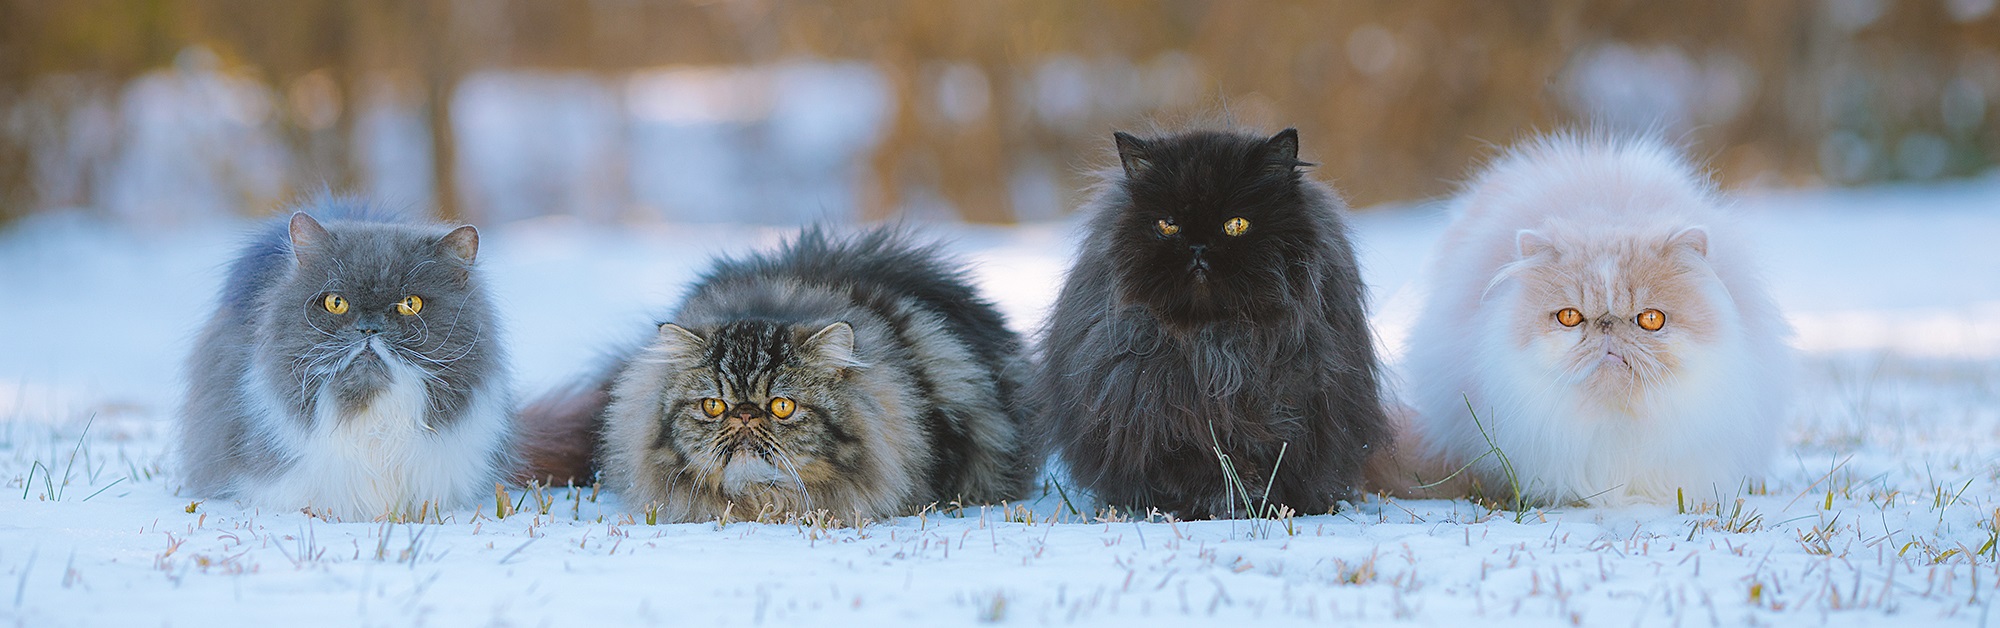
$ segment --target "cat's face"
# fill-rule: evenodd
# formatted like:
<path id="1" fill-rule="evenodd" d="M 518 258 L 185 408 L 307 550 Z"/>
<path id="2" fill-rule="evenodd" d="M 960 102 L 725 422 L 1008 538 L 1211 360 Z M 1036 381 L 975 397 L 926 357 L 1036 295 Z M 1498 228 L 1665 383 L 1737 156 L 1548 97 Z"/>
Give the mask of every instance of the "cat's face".
<path id="1" fill-rule="evenodd" d="M 1147 306 L 1165 323 L 1186 326 L 1232 318 L 1258 320 L 1295 306 L 1296 294 L 1289 272 L 1321 237 L 1302 204 L 1296 131 L 1286 130 L 1269 139 L 1224 133 L 1197 133 L 1145 140 L 1121 133 L 1115 135 L 1125 171 L 1124 188 L 1131 200 L 1117 210 L 1105 237 L 1116 262 L 1120 298 Z"/>
<path id="2" fill-rule="evenodd" d="M 1645 393 L 1676 378 L 1688 359 L 1714 343 L 1733 322 L 1723 304 L 1727 297 L 1706 262 L 1707 236 L 1704 230 L 1697 227 L 1639 236 L 1525 230 L 1516 235 L 1519 259 L 1504 270 L 1519 286 L 1504 304 L 1509 341 L 1523 350 L 1523 357 L 1554 384 L 1572 385 L 1591 398 L 1614 408 L 1630 408 L 1644 400 Z"/>
<path id="3" fill-rule="evenodd" d="M 856 458 L 856 438 L 847 415 L 855 406 L 845 370 L 857 365 L 854 356 L 854 331 L 846 322 L 807 328 L 759 320 L 743 320 L 712 329 L 690 330 L 663 324 L 658 341 L 681 367 L 664 389 L 660 401 L 667 426 L 662 445 L 674 448 L 695 482 L 733 496 L 753 497 L 764 491 L 790 491 L 810 496 L 814 488 L 841 474 Z"/>
<path id="4" fill-rule="evenodd" d="M 275 305 L 268 313 L 264 332 L 279 355 L 291 357 L 286 369 L 299 380 L 298 396 L 315 396 L 324 387 L 348 413 L 362 409 L 388 385 L 397 370 L 449 382 L 444 376 L 455 362 L 474 356 L 488 336 L 486 304 L 471 284 L 470 274 L 477 247 L 477 231 L 467 225 L 442 236 L 398 225 L 366 223 L 334 223 L 330 229 L 301 212 L 293 217 L 289 232 L 297 269 L 274 291 Z"/>

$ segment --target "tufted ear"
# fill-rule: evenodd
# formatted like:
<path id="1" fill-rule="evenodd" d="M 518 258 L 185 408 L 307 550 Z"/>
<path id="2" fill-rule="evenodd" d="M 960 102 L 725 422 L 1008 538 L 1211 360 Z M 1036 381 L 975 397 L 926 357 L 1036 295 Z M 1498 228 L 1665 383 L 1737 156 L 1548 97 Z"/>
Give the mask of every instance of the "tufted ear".
<path id="1" fill-rule="evenodd" d="M 855 333 L 851 325 L 845 322 L 835 322 L 818 331 L 802 343 L 803 350 L 816 355 L 823 362 L 841 369 L 863 366 L 855 354 Z"/>
<path id="2" fill-rule="evenodd" d="M 323 226 L 305 212 L 296 212 L 291 218 L 289 226 L 289 236 L 292 250 L 300 263 L 305 263 L 309 257 L 316 254 L 331 241 L 332 236 Z"/>
<path id="3" fill-rule="evenodd" d="M 477 253 L 479 238 L 476 228 L 470 225 L 465 225 L 455 229 L 441 238 L 437 245 L 439 251 L 452 257 L 468 265 L 473 263 Z"/>
<path id="4" fill-rule="evenodd" d="M 697 334 L 687 329 L 671 323 L 662 323 L 659 328 L 656 344 L 664 354 L 675 360 L 692 359 L 703 354 L 707 348 L 707 341 Z"/>
<path id="5" fill-rule="evenodd" d="M 1546 236 L 1533 230 L 1523 229 L 1516 232 L 1517 255 L 1519 259 L 1525 259 L 1546 252 L 1554 252 L 1554 245 Z"/>
<path id="6" fill-rule="evenodd" d="M 1261 157 L 1265 168 L 1278 172 L 1292 171 L 1301 166 L 1309 166 L 1313 164 L 1300 161 L 1298 157 L 1300 145 L 1296 128 L 1287 128 L 1268 139 L 1264 144 Z"/>
<path id="7" fill-rule="evenodd" d="M 1680 247 L 1685 247 L 1693 251 L 1698 255 L 1705 257 L 1708 253 L 1709 239 L 1706 229 L 1702 226 L 1692 226 L 1683 229 L 1670 236 L 1666 242 L 1668 250 Z"/>
<path id="8" fill-rule="evenodd" d="M 1149 143 L 1132 135 L 1122 132 L 1114 132 L 1114 138 L 1122 165 L 1127 178 L 1136 178 L 1148 170 L 1152 164 L 1147 154 L 1149 149 Z"/>

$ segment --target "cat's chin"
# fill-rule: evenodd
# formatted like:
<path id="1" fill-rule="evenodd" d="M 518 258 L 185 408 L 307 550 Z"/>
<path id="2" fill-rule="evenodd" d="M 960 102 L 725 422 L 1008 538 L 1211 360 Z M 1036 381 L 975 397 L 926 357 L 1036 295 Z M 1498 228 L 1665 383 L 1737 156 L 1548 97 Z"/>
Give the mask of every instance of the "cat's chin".
<path id="1" fill-rule="evenodd" d="M 356 353 L 328 384 L 332 393 L 346 415 L 364 412 L 376 398 L 393 383 L 392 369 L 384 352 L 372 346 L 377 340 L 372 341 Z"/>
<path id="2" fill-rule="evenodd" d="M 732 495 L 748 495 L 760 493 L 776 488 L 780 489 L 791 488 L 794 481 L 788 473 L 776 464 L 759 455 L 748 453 L 739 453 L 724 467 L 721 479 L 721 489 Z"/>

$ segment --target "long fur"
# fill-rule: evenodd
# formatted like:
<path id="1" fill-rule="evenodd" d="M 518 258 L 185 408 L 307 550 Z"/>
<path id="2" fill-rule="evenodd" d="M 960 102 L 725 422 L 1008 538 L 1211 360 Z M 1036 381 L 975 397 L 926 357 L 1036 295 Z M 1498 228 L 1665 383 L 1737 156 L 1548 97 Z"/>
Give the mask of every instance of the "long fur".
<path id="1" fill-rule="evenodd" d="M 217 307 L 188 360 L 188 394 L 180 412 L 178 457 L 186 488 L 200 496 L 241 498 L 261 507 L 306 508 L 344 518 L 396 516 L 463 505 L 490 490 L 505 467 L 513 416 L 497 322 L 473 262 L 454 246 L 476 243 L 476 233 L 406 223 L 354 199 L 324 199 L 299 207 L 305 218 L 279 219 L 259 231 L 233 264 Z M 414 293 L 426 301 L 415 316 L 397 315 L 393 304 Z M 343 294 L 349 313 L 337 316 L 322 307 L 327 293 Z M 318 239 L 307 243 L 294 241 L 294 224 Z M 381 330 L 371 335 L 356 325 L 365 316 Z"/>
<path id="2" fill-rule="evenodd" d="M 1560 133 L 1526 143 L 1510 151 L 1475 177 L 1457 200 L 1458 217 L 1445 233 L 1428 273 L 1431 293 L 1411 336 L 1408 373 L 1419 415 L 1416 425 L 1432 456 L 1458 466 L 1474 461 L 1471 470 L 1488 496 L 1513 496 L 1495 448 L 1516 470 L 1520 496 L 1531 502 L 1673 500 L 1677 489 L 1697 495 L 1733 494 L 1743 479 L 1763 474 L 1783 422 L 1793 362 L 1786 340 L 1790 330 L 1755 274 L 1747 242 L 1731 227 L 1710 182 L 1674 150 L 1656 140 Z M 1649 308 L 1665 312 L 1666 326 L 1655 332 L 1638 326 L 1635 315 Z M 1565 327 L 1554 313 L 1577 307 L 1586 321 Z"/>
<path id="3" fill-rule="evenodd" d="M 1302 176 L 1295 131 L 1269 137 L 1229 131 L 1197 131 L 1148 139 L 1118 135 L 1123 169 L 1110 172 L 1087 208 L 1089 231 L 1043 332 L 1035 394 L 1046 415 L 1042 428 L 1078 482 L 1112 505 L 1169 510 L 1190 517 L 1249 514 L 1225 472 L 1218 447 L 1255 502 L 1283 504 L 1307 513 L 1326 513 L 1359 488 L 1361 463 L 1371 447 L 1386 444 L 1375 357 L 1359 273 L 1341 215 L 1345 206 L 1329 187 Z M 1248 223 L 1247 232 L 1234 236 L 1221 232 L 1231 217 Z M 1171 221 L 1179 231 L 1163 235 L 1161 221 Z"/>
<path id="4" fill-rule="evenodd" d="M 623 357 L 611 376 L 578 389 L 604 386 L 610 399 L 600 416 L 598 461 L 606 480 L 634 510 L 655 507 L 663 521 L 700 521 L 733 512 L 740 516 L 827 510 L 837 516 L 879 518 L 912 513 L 937 502 L 988 503 L 1022 497 L 1041 466 L 1042 455 L 1025 436 L 1029 411 L 1019 396 L 1023 347 L 994 308 L 971 288 L 963 273 L 932 246 L 917 245 L 886 228 L 843 239 L 813 227 L 776 253 L 719 262 L 694 285 L 684 302 L 644 347 Z M 797 401 L 798 415 L 780 419 L 767 409 L 777 396 Z M 710 398 L 727 400 L 731 411 L 722 417 L 706 417 L 700 404 Z"/>

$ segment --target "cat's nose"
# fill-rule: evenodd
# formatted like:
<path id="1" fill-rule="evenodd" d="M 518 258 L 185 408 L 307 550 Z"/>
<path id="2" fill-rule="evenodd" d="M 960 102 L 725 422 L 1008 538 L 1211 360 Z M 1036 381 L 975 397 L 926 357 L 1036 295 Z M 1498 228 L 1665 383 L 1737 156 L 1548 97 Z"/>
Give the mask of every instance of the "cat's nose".
<path id="1" fill-rule="evenodd" d="M 374 314 L 367 314 L 362 316 L 355 322 L 354 327 L 357 331 L 369 334 L 374 334 L 379 333 L 383 330 L 384 324 L 384 320 L 380 315 Z"/>
<path id="2" fill-rule="evenodd" d="M 1208 247 L 1206 244 L 1194 244 L 1190 245 L 1190 249 L 1194 255 L 1198 257 L 1204 254 Z"/>

